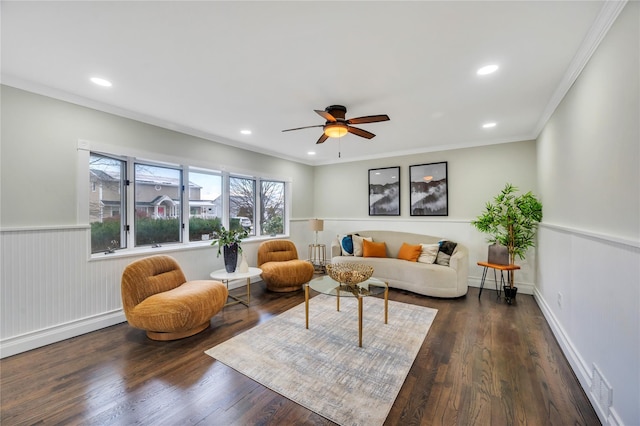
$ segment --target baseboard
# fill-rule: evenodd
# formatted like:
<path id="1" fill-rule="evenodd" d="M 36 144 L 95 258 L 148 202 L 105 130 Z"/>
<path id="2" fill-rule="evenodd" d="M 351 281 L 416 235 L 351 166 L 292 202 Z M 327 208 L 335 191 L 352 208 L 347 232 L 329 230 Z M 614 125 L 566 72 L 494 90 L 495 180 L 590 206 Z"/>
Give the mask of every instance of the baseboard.
<path id="1" fill-rule="evenodd" d="M 0 341 L 0 358 L 4 358 L 41 347 L 64 340 L 127 321 L 123 312 L 120 308 L 117 310 L 59 325 L 4 339 Z"/>
<path id="2" fill-rule="evenodd" d="M 525 283 L 516 281 L 514 284 L 518 289 L 518 294 L 522 294 L 533 295 L 535 287 L 532 283 Z M 481 284 L 481 277 L 468 277 L 468 286 L 480 288 Z M 486 278 L 484 289 L 491 290 L 495 290 L 496 285 L 492 276 L 491 279 Z M 498 284 L 500 284 L 500 279 L 498 276 Z"/>

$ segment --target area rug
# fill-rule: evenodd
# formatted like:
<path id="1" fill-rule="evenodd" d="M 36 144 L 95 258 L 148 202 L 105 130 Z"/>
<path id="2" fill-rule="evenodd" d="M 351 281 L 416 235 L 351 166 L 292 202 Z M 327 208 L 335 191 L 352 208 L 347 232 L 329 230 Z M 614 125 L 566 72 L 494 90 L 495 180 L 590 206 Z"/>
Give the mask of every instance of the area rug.
<path id="1" fill-rule="evenodd" d="M 309 329 L 305 329 L 305 315 L 303 303 L 258 326 L 232 338 L 206 351 L 205 353 L 279 394 L 340 425 L 382 425 L 394 402 L 435 317 L 437 310 L 393 301 L 389 301 L 389 313 L 388 324 L 384 324 L 384 300 L 372 297 L 364 298 L 363 321 L 363 348 L 358 347 L 357 299 L 345 297 L 340 298 L 340 312 L 336 311 L 336 297 L 317 294 L 309 303 Z"/>

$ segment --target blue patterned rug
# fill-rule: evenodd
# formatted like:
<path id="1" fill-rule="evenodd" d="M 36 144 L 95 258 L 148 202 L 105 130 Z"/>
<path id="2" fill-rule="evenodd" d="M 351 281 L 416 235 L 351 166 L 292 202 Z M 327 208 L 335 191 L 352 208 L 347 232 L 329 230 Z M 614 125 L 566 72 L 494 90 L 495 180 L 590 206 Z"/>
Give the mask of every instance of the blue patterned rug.
<path id="1" fill-rule="evenodd" d="M 364 299 L 363 320 L 363 348 L 358 347 L 357 299 L 345 297 L 340 298 L 340 312 L 336 312 L 336 297 L 319 295 L 309 301 L 309 330 L 305 329 L 305 315 L 303 303 L 262 324 L 208 350 L 205 353 L 270 389 L 330 420 L 341 425 L 382 425 L 391 408 L 436 315 L 437 310 L 393 301 L 389 301 L 389 322 L 384 325 L 384 304 L 382 299 L 371 297 Z"/>

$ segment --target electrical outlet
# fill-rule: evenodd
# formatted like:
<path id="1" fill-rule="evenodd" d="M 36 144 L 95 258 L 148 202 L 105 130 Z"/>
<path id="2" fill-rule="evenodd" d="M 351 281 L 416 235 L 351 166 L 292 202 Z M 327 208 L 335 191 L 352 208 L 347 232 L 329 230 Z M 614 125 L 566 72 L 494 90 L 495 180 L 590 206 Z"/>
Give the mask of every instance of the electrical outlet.
<path id="1" fill-rule="evenodd" d="M 563 300 L 563 296 L 561 292 L 558 292 L 557 295 L 557 303 L 560 308 L 562 308 Z"/>

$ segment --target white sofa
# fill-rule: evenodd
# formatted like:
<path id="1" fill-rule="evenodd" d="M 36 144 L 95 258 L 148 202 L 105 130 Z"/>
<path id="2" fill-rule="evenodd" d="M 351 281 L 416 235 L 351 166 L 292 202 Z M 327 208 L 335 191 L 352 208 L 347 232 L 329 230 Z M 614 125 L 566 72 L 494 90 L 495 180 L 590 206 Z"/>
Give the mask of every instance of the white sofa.
<path id="1" fill-rule="evenodd" d="M 364 237 L 371 237 L 374 242 L 385 242 L 387 258 L 372 257 L 344 256 L 337 236 L 331 243 L 331 263 L 353 262 L 366 264 L 374 268 L 373 276 L 387 282 L 390 287 L 406 290 L 420 294 L 430 296 L 446 298 L 460 297 L 466 294 L 468 289 L 468 251 L 466 247 L 458 243 L 451 257 L 449 266 L 408 261 L 396 258 L 403 243 L 415 245 L 420 244 L 432 244 L 437 243 L 444 238 L 418 234 L 390 231 L 359 231 L 351 233 Z"/>

